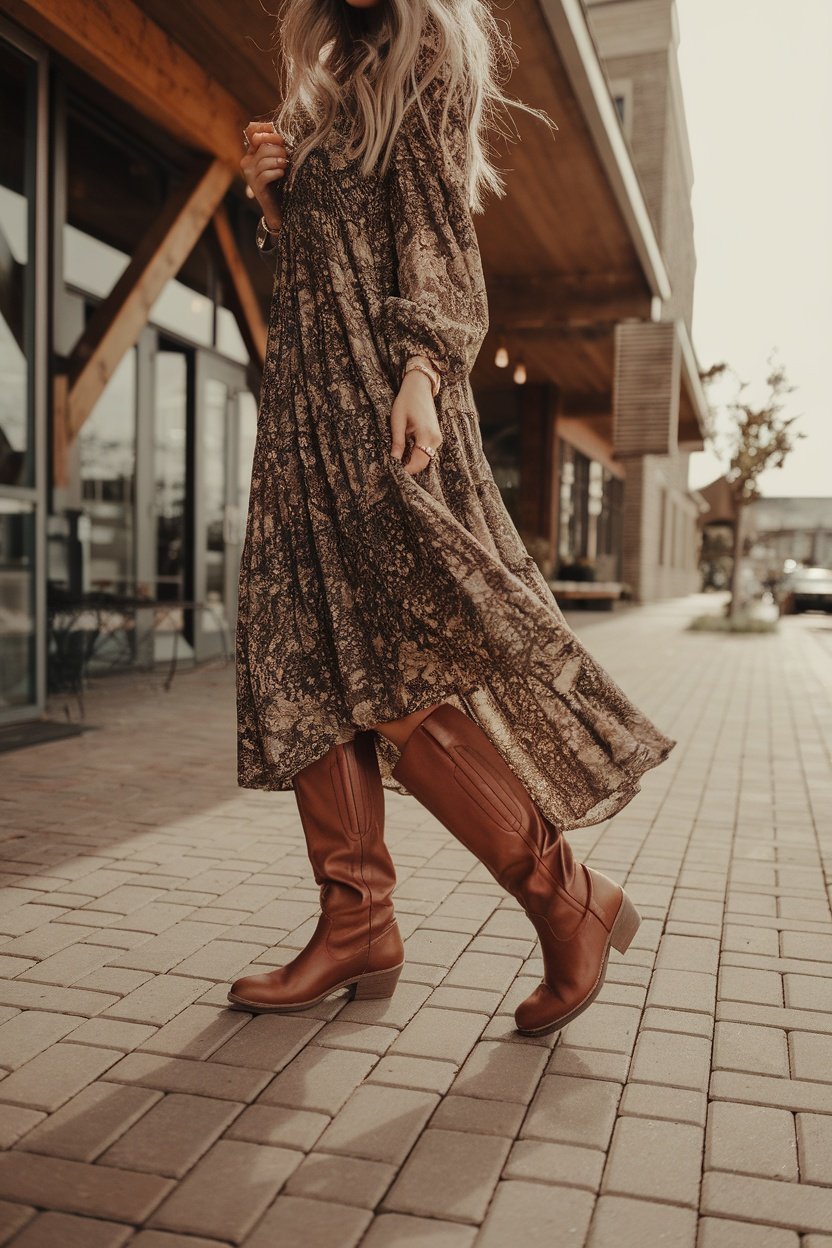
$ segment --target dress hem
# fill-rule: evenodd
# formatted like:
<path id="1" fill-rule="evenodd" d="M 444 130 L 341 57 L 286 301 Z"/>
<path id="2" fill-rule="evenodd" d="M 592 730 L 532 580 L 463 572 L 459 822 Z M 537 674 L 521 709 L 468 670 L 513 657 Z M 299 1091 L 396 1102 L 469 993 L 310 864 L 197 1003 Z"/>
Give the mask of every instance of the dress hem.
<path id="1" fill-rule="evenodd" d="M 292 779 L 300 771 L 318 761 L 335 745 L 350 739 L 336 731 L 328 741 L 324 750 L 310 758 L 293 770 L 289 776 L 281 776 L 279 772 L 272 780 L 264 767 L 261 782 L 254 782 L 250 779 L 243 781 L 238 772 L 237 787 L 262 791 L 281 792 L 293 790 Z M 454 686 L 432 690 L 430 697 L 414 699 L 410 705 L 386 722 L 391 722 L 417 712 L 451 697 L 456 697 L 463 701 L 470 694 L 482 688 L 481 682 L 466 687 L 464 693 Z M 361 732 L 373 731 L 377 737 L 384 737 L 378 731 L 367 726 L 351 724 L 347 727 L 354 729 L 354 736 Z M 400 754 L 398 748 L 393 741 L 385 737 L 384 740 L 391 753 Z M 373 722 L 385 722 L 378 716 L 373 718 Z M 407 793 L 402 786 L 398 786 L 396 791 Z M 384 786 L 393 789 L 393 785 Z"/>
<path id="2" fill-rule="evenodd" d="M 629 772 L 629 779 L 583 811 L 575 811 L 571 817 L 550 821 L 563 833 L 597 825 L 611 819 L 630 803 L 641 790 L 641 779 L 644 774 L 663 763 L 678 743 L 675 739 L 665 738 L 665 744 L 655 747 L 639 743 L 625 767 Z M 282 792 L 293 791 L 292 778 L 301 770 L 322 758 L 336 744 L 349 740 L 336 732 L 328 742 L 325 750 L 311 758 L 293 771 L 290 776 L 270 778 L 264 773 L 261 782 L 237 779 L 237 787 L 255 791 Z M 466 698 L 482 688 L 482 683 L 478 682 L 461 691 L 454 686 L 431 692 L 431 697 L 417 699 L 395 718 L 401 718 L 452 697 L 456 697 L 464 707 Z M 375 729 L 351 724 L 357 733 L 372 731 L 390 758 L 398 758 L 401 752 L 394 742 Z M 409 798 L 414 796 L 394 777 L 381 770 L 382 786 L 387 790 Z M 479 722 L 467 707 L 467 713 Z M 530 794 L 539 808 L 540 803 Z M 377 717 L 373 722 L 381 722 Z"/>

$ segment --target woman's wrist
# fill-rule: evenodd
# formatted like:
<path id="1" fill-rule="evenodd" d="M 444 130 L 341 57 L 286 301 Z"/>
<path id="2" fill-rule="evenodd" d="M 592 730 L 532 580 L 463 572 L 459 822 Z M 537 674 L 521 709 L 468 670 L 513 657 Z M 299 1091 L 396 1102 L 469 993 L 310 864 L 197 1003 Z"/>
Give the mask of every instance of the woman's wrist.
<path id="1" fill-rule="evenodd" d="M 431 359 L 423 355 L 412 355 L 406 360 L 403 373 L 403 377 L 411 372 L 419 372 L 431 382 L 432 396 L 435 398 L 439 391 L 441 384 L 441 374 Z"/>
<path id="2" fill-rule="evenodd" d="M 276 248 L 278 233 L 270 230 L 267 226 L 266 218 L 262 215 L 258 222 L 255 237 L 256 246 L 261 253 L 267 253 L 272 251 Z"/>

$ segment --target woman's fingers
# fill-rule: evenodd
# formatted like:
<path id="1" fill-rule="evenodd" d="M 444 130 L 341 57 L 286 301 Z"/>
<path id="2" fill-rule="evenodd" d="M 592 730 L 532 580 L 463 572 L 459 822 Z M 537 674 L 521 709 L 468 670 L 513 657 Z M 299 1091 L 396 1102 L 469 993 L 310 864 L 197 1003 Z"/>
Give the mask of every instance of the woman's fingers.
<path id="1" fill-rule="evenodd" d="M 435 454 L 439 450 L 442 440 L 441 433 L 434 422 L 426 428 L 423 424 L 417 429 L 415 425 L 411 433 L 412 443 L 411 452 L 407 464 L 403 466 L 410 475 L 423 471 L 430 463 L 433 457 L 420 447 L 427 446 L 433 447 Z"/>
<path id="2" fill-rule="evenodd" d="M 409 475 L 413 475 L 424 470 L 429 465 L 431 458 L 425 451 L 421 450 L 418 446 L 414 446 L 407 464 L 403 465 L 404 469 Z M 433 443 L 427 443 L 429 446 Z"/>
<path id="3" fill-rule="evenodd" d="M 253 148 L 250 154 L 252 159 L 257 162 L 264 162 L 266 163 L 276 161 L 285 166 L 289 163 L 289 157 L 286 149 L 273 144 L 263 145 L 258 148 Z"/>
<path id="4" fill-rule="evenodd" d="M 394 402 L 391 412 L 391 448 L 390 452 L 392 457 L 401 460 L 406 444 L 407 413 L 402 406 Z"/>
<path id="5" fill-rule="evenodd" d="M 250 122 L 245 128 L 243 132 L 247 141 L 250 143 L 262 142 L 264 138 L 268 138 L 270 141 L 285 142 L 285 138 L 276 131 L 272 122 Z"/>
<path id="6" fill-rule="evenodd" d="M 260 122 L 252 122 L 243 130 L 245 150 L 239 166 L 250 189 L 257 182 L 269 183 L 280 177 L 290 162 L 291 150 L 283 136 L 277 133 L 272 123 Z"/>
<path id="7" fill-rule="evenodd" d="M 411 449 L 407 464 L 402 464 L 409 476 L 422 471 L 429 465 L 432 457 L 420 448 L 419 444 L 432 446 L 437 452 L 443 439 L 434 408 L 433 418 L 407 402 L 401 402 L 398 395 L 391 409 L 391 456 L 401 461 L 408 441 L 412 443 Z"/>
<path id="8" fill-rule="evenodd" d="M 285 176 L 290 160 L 285 143 L 274 141 L 274 131 L 251 131 L 249 146 L 240 162 L 240 168 L 247 185 L 247 194 L 252 198 L 260 198 L 262 194 L 274 182 Z M 252 127 L 247 127 L 247 136 Z"/>
<path id="9" fill-rule="evenodd" d="M 267 156 L 282 156 L 287 157 L 292 155 L 292 150 L 282 136 L 264 132 L 260 132 L 252 137 L 248 150 L 253 155 L 263 154 Z"/>

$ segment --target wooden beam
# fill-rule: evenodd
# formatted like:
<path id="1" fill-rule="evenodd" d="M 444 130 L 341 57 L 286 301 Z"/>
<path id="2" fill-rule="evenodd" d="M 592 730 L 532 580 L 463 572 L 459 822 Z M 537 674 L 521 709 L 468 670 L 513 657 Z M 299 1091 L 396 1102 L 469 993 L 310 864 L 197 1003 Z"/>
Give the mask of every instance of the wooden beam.
<path id="1" fill-rule="evenodd" d="M 267 336 L 267 326 L 263 316 L 259 300 L 237 246 L 225 208 L 221 206 L 213 216 L 212 223 L 222 259 L 230 284 L 230 294 L 234 312 L 249 354 L 263 367 L 265 359 Z"/>
<path id="2" fill-rule="evenodd" d="M 571 339 L 588 342 L 611 338 L 618 322 L 613 320 L 593 322 L 577 322 L 552 320 L 536 326 L 520 325 L 513 324 L 506 326 L 505 333 L 510 340 L 520 343 L 532 343 L 539 342 L 543 344 L 550 340 Z"/>
<path id="3" fill-rule="evenodd" d="M 141 113 L 192 148 L 208 153 L 237 169 L 242 155 L 242 127 L 249 119 L 241 103 L 130 0 L 5 0 L 3 12 Z"/>
<path id="4" fill-rule="evenodd" d="M 613 459 L 612 436 L 612 421 L 609 415 L 606 429 L 595 422 L 589 423 L 586 418 L 561 414 L 558 420 L 558 433 L 561 438 L 589 458 L 598 460 L 618 478 L 623 478 L 625 471 L 624 467 Z"/>
<path id="5" fill-rule="evenodd" d="M 650 319 L 650 295 L 643 289 L 634 289 L 631 283 L 619 275 L 587 274 L 542 274 L 535 277 L 490 276 L 487 282 L 490 320 L 493 326 L 510 332 L 516 329 L 544 329 L 550 326 L 604 324 L 634 317 Z"/>
<path id="6" fill-rule="evenodd" d="M 68 363 L 69 385 L 66 407 L 66 439 L 74 440 L 123 356 L 135 343 L 148 320 L 151 307 L 169 279 L 175 276 L 190 253 L 222 199 L 233 176 L 231 168 L 216 159 L 195 178 L 181 187 L 173 194 L 157 220 L 137 245 L 130 263 L 108 297 L 96 309 Z"/>
<path id="7" fill-rule="evenodd" d="M 562 412 L 570 417 L 578 417 L 583 420 L 591 422 L 611 422 L 612 410 L 612 397 L 611 392 L 596 392 L 590 393 L 564 392 L 562 399 Z"/>

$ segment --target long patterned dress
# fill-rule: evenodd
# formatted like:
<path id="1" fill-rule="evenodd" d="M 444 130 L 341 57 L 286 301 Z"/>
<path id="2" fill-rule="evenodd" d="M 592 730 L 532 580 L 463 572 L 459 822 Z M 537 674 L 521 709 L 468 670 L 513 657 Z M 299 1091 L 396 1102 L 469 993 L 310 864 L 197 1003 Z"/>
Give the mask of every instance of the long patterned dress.
<path id="1" fill-rule="evenodd" d="M 484 454 L 469 375 L 488 327 L 488 304 L 477 240 L 464 185 L 465 123 L 454 103 L 449 113 L 449 160 L 435 138 L 446 95 L 438 78 L 424 92 L 427 126 L 415 104 L 407 110 L 385 175 L 362 176 L 338 128 L 299 165 L 294 185 L 285 187 L 247 523 L 240 573 L 236 649 L 239 786 L 273 791 L 291 789 L 292 775 L 359 731 L 446 699 L 477 721 L 552 823 L 564 830 L 601 822 L 633 799 L 642 774 L 662 761 L 675 745 L 635 707 L 569 628 L 542 574 L 513 525 Z M 435 404 L 444 441 L 430 465 L 412 476 L 390 453 L 390 414 L 404 364 L 411 354 L 426 354 L 442 367 L 444 380 Z M 399 749 L 378 731 L 374 736 L 383 785 L 400 793 L 408 792 L 392 775 Z"/>

